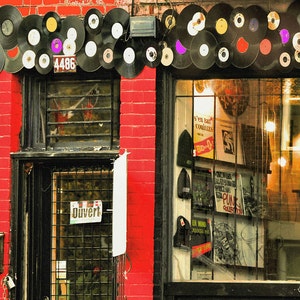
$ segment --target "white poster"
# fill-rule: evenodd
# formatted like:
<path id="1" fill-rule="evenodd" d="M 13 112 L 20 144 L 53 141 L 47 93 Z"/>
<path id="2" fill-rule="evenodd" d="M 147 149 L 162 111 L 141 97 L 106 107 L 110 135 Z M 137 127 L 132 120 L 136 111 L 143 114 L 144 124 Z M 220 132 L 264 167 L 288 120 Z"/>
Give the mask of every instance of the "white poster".
<path id="1" fill-rule="evenodd" d="M 102 201 L 100 200 L 95 200 L 91 201 L 71 201 L 70 204 L 70 224 L 75 224 L 92 223 L 101 222 L 102 220 Z"/>

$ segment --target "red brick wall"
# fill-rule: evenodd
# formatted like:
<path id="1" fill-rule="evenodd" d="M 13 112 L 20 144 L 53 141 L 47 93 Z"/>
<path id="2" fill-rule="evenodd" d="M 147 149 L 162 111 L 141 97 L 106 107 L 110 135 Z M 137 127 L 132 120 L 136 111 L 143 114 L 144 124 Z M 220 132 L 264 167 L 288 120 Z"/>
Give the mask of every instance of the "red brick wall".
<path id="1" fill-rule="evenodd" d="M 121 114 L 120 145 L 122 150 L 126 149 L 130 153 L 128 156 L 128 215 L 127 252 L 132 265 L 131 271 L 127 275 L 127 279 L 125 282 L 125 293 L 128 299 L 153 299 L 154 233 L 154 211 L 155 189 L 155 150 L 156 118 L 156 71 L 146 67 L 142 73 L 135 79 L 126 79 L 122 78 L 121 85 Z"/>
<path id="2" fill-rule="evenodd" d="M 22 117 L 21 94 L 21 86 L 18 80 L 18 77 L 7 73 L 3 71 L 0 74 L 0 232 L 4 232 L 5 236 L 4 243 L 4 272 L 0 276 L 0 281 L 1 283 L 4 276 L 8 274 L 9 266 L 10 228 L 10 198 L 11 176 L 11 170 L 10 153 L 19 149 L 19 136 Z M 2 283 L 0 286 L 0 299 L 2 299 L 3 292 Z"/>

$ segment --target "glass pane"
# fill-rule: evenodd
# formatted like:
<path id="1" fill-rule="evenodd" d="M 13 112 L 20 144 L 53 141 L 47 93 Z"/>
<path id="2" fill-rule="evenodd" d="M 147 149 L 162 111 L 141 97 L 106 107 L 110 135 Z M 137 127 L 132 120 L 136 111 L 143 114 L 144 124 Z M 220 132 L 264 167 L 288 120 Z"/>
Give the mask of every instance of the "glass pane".
<path id="1" fill-rule="evenodd" d="M 299 209 L 300 183 L 299 147 L 300 95 L 298 79 L 243 79 L 219 80 L 178 81 L 176 86 L 175 119 L 175 144 L 174 180 L 175 184 L 173 206 L 173 280 L 300 280 L 296 265 L 300 248 L 300 218 Z M 193 162 L 190 166 L 186 163 L 191 153 Z"/>
<path id="2" fill-rule="evenodd" d="M 53 175 L 53 203 L 52 226 L 52 299 L 60 300 L 61 299 L 111 299 L 113 292 L 113 276 L 112 243 L 111 205 L 112 201 L 112 170 L 91 171 L 80 170 L 55 172 Z"/>

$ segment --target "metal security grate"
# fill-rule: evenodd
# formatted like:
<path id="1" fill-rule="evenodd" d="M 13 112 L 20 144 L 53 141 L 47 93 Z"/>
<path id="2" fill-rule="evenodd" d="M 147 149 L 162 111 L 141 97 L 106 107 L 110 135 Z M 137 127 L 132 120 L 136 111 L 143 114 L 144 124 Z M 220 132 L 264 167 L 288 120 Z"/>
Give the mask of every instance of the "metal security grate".
<path id="1" fill-rule="evenodd" d="M 119 103 L 118 80 L 95 80 L 69 81 L 48 82 L 46 94 L 46 118 L 47 130 L 46 137 L 48 147 L 62 148 L 71 147 L 76 147 L 81 149 L 92 147 L 111 149 L 118 144 L 119 129 Z"/>
<path id="2" fill-rule="evenodd" d="M 112 171 L 110 167 L 87 169 L 76 168 L 69 170 L 54 170 L 52 178 L 52 231 L 51 266 L 51 299 L 59 300 L 66 299 L 71 300 L 112 299 L 114 282 L 114 266 L 112 256 L 112 189 L 113 181 Z"/>

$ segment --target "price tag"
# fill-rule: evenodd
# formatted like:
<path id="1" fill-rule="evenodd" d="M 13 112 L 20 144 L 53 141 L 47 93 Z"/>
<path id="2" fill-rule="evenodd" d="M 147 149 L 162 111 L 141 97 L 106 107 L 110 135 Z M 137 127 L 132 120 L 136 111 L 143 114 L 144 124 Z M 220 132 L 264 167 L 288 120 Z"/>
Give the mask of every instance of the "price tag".
<path id="1" fill-rule="evenodd" d="M 74 55 L 70 56 L 62 55 L 54 55 L 53 58 L 54 73 L 61 73 L 72 72 L 76 72 L 76 56 Z"/>

